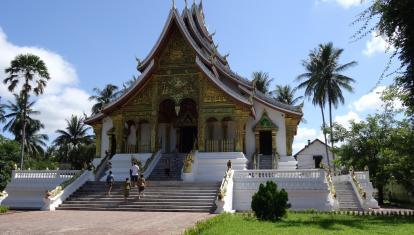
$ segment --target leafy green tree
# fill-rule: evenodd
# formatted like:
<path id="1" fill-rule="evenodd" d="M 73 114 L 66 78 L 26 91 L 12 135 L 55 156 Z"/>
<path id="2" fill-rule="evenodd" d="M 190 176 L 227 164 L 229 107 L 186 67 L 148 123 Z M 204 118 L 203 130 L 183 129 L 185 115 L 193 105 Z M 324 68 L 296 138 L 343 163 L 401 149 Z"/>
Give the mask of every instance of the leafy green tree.
<path id="1" fill-rule="evenodd" d="M 21 81 L 23 84 L 20 91 L 20 96 L 22 97 L 24 106 L 22 116 L 22 130 L 21 153 L 21 169 L 23 169 L 23 161 L 25 145 L 26 133 L 26 124 L 28 97 L 32 91 L 37 96 L 43 94 L 44 88 L 50 78 L 47 68 L 44 62 L 38 56 L 30 54 L 26 54 L 22 55 L 17 55 L 11 62 L 10 67 L 6 68 L 5 73 L 9 75 L 4 79 L 4 83 L 8 85 L 8 91 L 13 92 Z"/>
<path id="2" fill-rule="evenodd" d="M 357 64 L 357 62 L 353 61 L 343 64 L 339 64 L 339 59 L 344 50 L 342 49 L 334 48 L 332 42 L 325 44 L 321 44 L 309 54 L 309 58 L 307 61 L 303 61 L 303 65 L 307 71 L 306 73 L 299 75 L 297 81 L 302 81 L 298 86 L 298 88 L 306 88 L 305 92 L 305 96 L 313 96 L 313 105 L 317 104 L 320 106 L 322 113 L 324 123 L 324 117 L 323 110 L 326 103 L 328 104 L 329 110 L 330 129 L 331 133 L 333 128 L 332 109 L 333 105 L 336 109 L 339 104 L 343 104 L 345 100 L 342 93 L 342 88 L 352 93 L 353 89 L 351 85 L 355 80 L 340 73 Z M 332 149 L 333 147 L 333 135 L 330 135 Z M 325 136 L 325 143 L 326 141 L 326 134 L 324 130 Z"/>
<path id="3" fill-rule="evenodd" d="M 386 41 L 396 49 L 391 58 L 397 55 L 401 64 L 402 76 L 398 76 L 395 78 L 395 82 L 401 89 L 403 95 L 402 100 L 405 106 L 408 107 L 408 111 L 411 116 L 411 122 L 414 123 L 414 39 L 414 1 L 410 0 L 371 0 L 372 4 L 365 10 L 359 16 L 354 23 L 362 23 L 362 25 L 353 37 L 361 38 L 369 34 L 373 31 L 376 31 L 385 38 Z M 374 27 L 370 27 L 373 20 L 375 23 Z"/>
<path id="4" fill-rule="evenodd" d="M 286 215 L 287 209 L 290 208 L 290 204 L 288 202 L 288 194 L 284 189 L 278 190 L 277 184 L 272 181 L 267 181 L 266 185 L 260 184 L 258 192 L 255 193 L 252 198 L 251 207 L 255 214 L 258 219 L 265 220 L 279 220 Z"/>
<path id="5" fill-rule="evenodd" d="M 253 72 L 252 76 L 253 80 L 253 84 L 256 89 L 261 92 L 265 94 L 267 94 L 269 91 L 270 84 L 273 80 L 274 79 L 270 78 L 268 73 L 267 72 L 259 71 L 255 71 L 257 72 Z"/>
<path id="6" fill-rule="evenodd" d="M 414 135 L 409 126 L 409 122 L 404 119 L 400 121 L 395 119 L 395 113 L 386 110 L 384 113 L 368 116 L 367 120 L 358 123 L 352 122 L 349 130 L 339 125 L 335 125 L 335 135 L 339 140 L 345 142 L 336 150 L 339 157 L 338 161 L 342 165 L 361 170 L 368 166 L 373 184 L 378 190 L 378 201 L 382 205 L 384 197 L 384 186 L 393 179 L 402 184 L 409 191 L 414 192 L 414 163 L 412 160 L 414 157 Z"/>
<path id="7" fill-rule="evenodd" d="M 18 163 L 19 161 L 19 143 L 13 140 L 10 140 L 0 135 L 0 164 L 2 164 L 4 169 L 0 169 L 0 191 L 3 191 L 11 177 L 11 172 L 14 168 L 14 164 Z"/>
<path id="8" fill-rule="evenodd" d="M 92 106 L 92 113 L 95 114 L 99 113 L 105 105 L 109 103 L 120 95 L 119 91 L 117 86 L 111 84 L 107 84 L 104 89 L 94 88 L 93 91 L 95 95 L 89 97 L 89 100 L 93 100 L 97 102 Z"/>
<path id="9" fill-rule="evenodd" d="M 271 92 L 273 94 L 275 99 L 281 102 L 291 105 L 296 105 L 302 98 L 303 100 L 303 96 L 300 96 L 295 98 L 295 93 L 297 90 L 296 88 L 292 88 L 288 85 L 284 86 L 278 85 L 276 85 L 276 89 Z"/>

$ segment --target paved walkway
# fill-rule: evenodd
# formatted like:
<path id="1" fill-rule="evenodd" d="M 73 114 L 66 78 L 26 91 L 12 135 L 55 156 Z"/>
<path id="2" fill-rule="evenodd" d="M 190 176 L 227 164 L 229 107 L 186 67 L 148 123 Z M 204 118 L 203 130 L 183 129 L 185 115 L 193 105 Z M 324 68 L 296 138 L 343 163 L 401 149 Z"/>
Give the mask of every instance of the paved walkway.
<path id="1" fill-rule="evenodd" d="M 74 234 L 78 235 L 83 234 L 181 234 L 186 228 L 191 227 L 198 221 L 203 220 L 215 216 L 205 213 L 184 213 L 162 212 L 124 212 L 110 211 L 106 212 L 96 211 L 55 211 L 51 212 L 41 211 L 32 211 L 28 212 L 17 212 L 9 214 L 0 215 L 0 234 Z"/>

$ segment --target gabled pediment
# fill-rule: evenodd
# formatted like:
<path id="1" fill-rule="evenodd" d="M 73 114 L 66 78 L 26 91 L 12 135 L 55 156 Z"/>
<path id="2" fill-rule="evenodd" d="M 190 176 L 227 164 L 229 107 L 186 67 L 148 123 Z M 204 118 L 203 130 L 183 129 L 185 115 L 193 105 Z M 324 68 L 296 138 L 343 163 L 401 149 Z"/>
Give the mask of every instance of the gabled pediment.
<path id="1" fill-rule="evenodd" d="M 273 131 L 271 130 L 276 131 L 278 130 L 278 126 L 274 123 L 273 122 L 268 115 L 267 111 L 265 109 L 264 111 L 261 118 L 260 119 L 253 128 L 254 131 L 266 131 L 268 130 Z"/>

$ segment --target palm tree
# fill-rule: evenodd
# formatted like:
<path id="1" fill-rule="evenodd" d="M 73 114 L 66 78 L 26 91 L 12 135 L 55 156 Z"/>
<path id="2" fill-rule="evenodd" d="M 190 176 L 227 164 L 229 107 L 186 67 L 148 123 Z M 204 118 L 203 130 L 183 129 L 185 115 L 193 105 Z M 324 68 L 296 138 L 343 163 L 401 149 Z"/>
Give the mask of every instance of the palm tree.
<path id="1" fill-rule="evenodd" d="M 38 120 L 32 118 L 31 116 L 35 115 L 40 113 L 32 108 L 35 102 L 30 102 L 26 105 L 25 105 L 23 97 L 14 94 L 15 99 L 15 103 L 8 101 L 8 104 L 3 106 L 8 109 L 9 113 L 4 116 L 8 121 L 3 128 L 3 131 L 8 131 L 14 134 L 16 141 L 20 141 L 24 140 L 25 151 L 26 152 L 32 155 L 37 155 L 43 152 L 43 147 L 47 146 L 44 141 L 47 141 L 48 139 L 47 135 L 36 133 L 45 126 Z M 23 109 L 26 107 L 26 132 L 23 140 L 22 134 L 23 118 Z M 30 100 L 30 96 L 28 96 L 28 100 Z"/>
<path id="2" fill-rule="evenodd" d="M 54 144 L 58 146 L 62 146 L 69 145 L 73 147 L 77 147 L 78 145 L 85 144 L 89 144 L 93 142 L 93 135 L 88 135 L 88 131 L 90 130 L 90 127 L 88 127 L 83 123 L 84 119 L 83 117 L 79 117 L 74 115 L 72 115 L 70 119 L 71 120 L 66 120 L 67 124 L 67 127 L 63 130 L 57 130 L 56 133 L 60 135 L 54 140 Z"/>
<path id="3" fill-rule="evenodd" d="M 28 123 L 26 132 L 25 143 L 25 147 L 27 152 L 32 155 L 37 156 L 42 155 L 44 154 L 44 150 L 47 146 L 46 142 L 44 142 L 49 140 L 49 139 L 47 135 L 38 133 L 39 129 L 40 130 L 37 124 L 30 124 Z"/>
<path id="4" fill-rule="evenodd" d="M 6 121 L 5 114 L 5 110 L 4 112 L 5 106 L 5 105 L 1 103 L 1 96 L 0 99 L 0 123 L 4 123 Z"/>
<path id="5" fill-rule="evenodd" d="M 138 77 L 134 75 L 133 75 L 131 79 L 123 83 L 123 92 L 127 92 L 125 91 L 132 86 L 138 79 Z"/>
<path id="6" fill-rule="evenodd" d="M 8 84 L 8 90 L 12 93 L 22 80 L 23 84 L 20 91 L 20 95 L 22 96 L 24 105 L 23 110 L 22 119 L 22 130 L 21 153 L 21 169 L 23 169 L 23 163 L 24 149 L 26 130 L 26 117 L 28 98 L 29 94 L 33 91 L 36 96 L 43 94 L 44 88 L 50 78 L 47 68 L 44 62 L 38 56 L 30 54 L 26 54 L 22 55 L 17 55 L 14 60 L 11 61 L 10 67 L 6 68 L 5 73 L 9 75 L 4 81 L 5 84 Z"/>
<path id="7" fill-rule="evenodd" d="M 4 116 L 8 121 L 3 128 L 3 131 L 8 131 L 14 134 L 16 140 L 21 139 L 23 122 L 23 111 L 26 107 L 26 125 L 36 126 L 43 129 L 42 125 L 39 120 L 34 119 L 30 116 L 35 115 L 41 113 L 33 109 L 35 102 L 33 101 L 26 104 L 23 97 L 13 93 L 15 100 L 15 102 L 8 101 L 8 104 L 3 106 L 10 111 Z M 30 100 L 30 96 L 28 96 L 28 100 Z"/>
<path id="8" fill-rule="evenodd" d="M 301 96 L 294 98 L 295 97 L 295 93 L 297 89 L 295 88 L 292 89 L 289 85 L 281 86 L 283 85 L 276 85 L 276 89 L 271 92 L 275 97 L 274 98 L 279 101 L 290 105 L 294 105 L 302 99 L 303 99 L 303 96 Z"/>
<path id="9" fill-rule="evenodd" d="M 92 109 L 92 113 L 95 114 L 99 113 L 105 105 L 109 103 L 114 99 L 120 94 L 117 86 L 111 84 L 107 84 L 103 90 L 101 90 L 98 88 L 94 88 L 93 91 L 96 95 L 91 96 L 90 95 L 89 100 L 94 100 L 97 102 L 93 105 Z"/>
<path id="10" fill-rule="evenodd" d="M 303 65 L 307 71 L 307 72 L 298 77 L 298 81 L 305 80 L 297 88 L 306 88 L 305 95 L 309 97 L 313 96 L 313 104 L 321 107 L 323 119 L 323 125 L 325 137 L 325 141 L 326 143 L 325 123 L 323 111 L 325 104 L 328 103 L 330 120 L 330 132 L 331 146 L 333 150 L 333 137 L 332 110 L 332 104 L 336 109 L 339 103 L 343 104 L 345 100 L 342 93 L 342 88 L 352 93 L 353 89 L 351 83 L 355 82 L 355 80 L 340 73 L 357 64 L 356 60 L 345 64 L 339 64 L 339 56 L 343 53 L 343 49 L 334 48 L 332 42 L 325 44 L 320 44 L 317 49 L 310 52 L 308 61 L 303 61 Z"/>
<path id="11" fill-rule="evenodd" d="M 267 72 L 259 71 L 255 71 L 257 72 L 253 72 L 252 76 L 253 80 L 253 85 L 256 89 L 265 94 L 266 94 L 269 92 L 269 88 L 270 84 L 273 80 L 273 78 L 269 78 L 269 74 Z"/>

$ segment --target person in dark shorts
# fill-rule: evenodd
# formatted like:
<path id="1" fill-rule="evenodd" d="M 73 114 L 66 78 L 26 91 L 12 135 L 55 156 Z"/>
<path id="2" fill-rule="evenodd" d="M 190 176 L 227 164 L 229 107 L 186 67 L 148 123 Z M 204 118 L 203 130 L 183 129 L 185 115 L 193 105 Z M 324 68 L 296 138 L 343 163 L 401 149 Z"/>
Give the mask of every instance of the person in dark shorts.
<path id="1" fill-rule="evenodd" d="M 126 203 L 127 201 L 128 196 L 129 198 L 131 186 L 131 181 L 130 183 L 129 178 L 126 178 L 125 182 L 124 183 L 124 199 Z"/>
<path id="2" fill-rule="evenodd" d="M 113 188 L 114 177 L 111 170 L 110 172 L 109 170 L 109 173 L 106 179 L 106 183 L 107 183 L 108 190 L 107 194 L 109 195 L 111 194 L 112 186 Z"/>
<path id="3" fill-rule="evenodd" d="M 141 194 L 143 198 L 144 194 L 144 190 L 146 185 L 146 182 L 143 174 L 141 174 L 139 179 L 138 180 L 138 199 L 141 199 Z"/>

